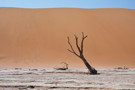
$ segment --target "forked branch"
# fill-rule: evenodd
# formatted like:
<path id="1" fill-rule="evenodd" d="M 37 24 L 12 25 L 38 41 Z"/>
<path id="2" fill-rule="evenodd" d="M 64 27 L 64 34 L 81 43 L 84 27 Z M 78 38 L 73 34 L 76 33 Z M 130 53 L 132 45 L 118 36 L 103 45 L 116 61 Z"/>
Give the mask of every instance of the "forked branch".
<path id="1" fill-rule="evenodd" d="M 83 47 L 84 39 L 87 38 L 87 34 L 85 37 L 83 32 L 82 31 L 82 36 L 81 47 L 81 52 L 83 55 Z"/>
<path id="2" fill-rule="evenodd" d="M 68 40 L 68 44 L 70 45 L 71 51 L 70 49 L 66 49 L 70 52 L 73 53 L 77 56 L 79 57 L 79 56 L 74 50 L 70 42 L 69 36 L 68 38 L 67 36 Z"/>
<path id="3" fill-rule="evenodd" d="M 76 46 L 80 54 L 79 56 L 74 50 L 71 43 L 70 44 L 70 40 L 68 36 L 68 44 L 70 45 L 71 51 L 69 48 L 68 51 L 72 53 L 73 53 L 79 57 L 82 57 L 83 55 L 83 44 L 84 40 L 87 36 L 88 35 L 84 36 L 84 33 L 82 31 L 82 39 L 81 44 L 81 48 L 79 47 L 78 42 L 78 38 L 75 34 L 74 36 L 76 40 Z"/>
<path id="4" fill-rule="evenodd" d="M 80 48 L 78 44 L 78 37 L 75 35 L 74 34 L 76 41 L 76 45 L 79 51 L 80 52 L 81 52 Z"/>

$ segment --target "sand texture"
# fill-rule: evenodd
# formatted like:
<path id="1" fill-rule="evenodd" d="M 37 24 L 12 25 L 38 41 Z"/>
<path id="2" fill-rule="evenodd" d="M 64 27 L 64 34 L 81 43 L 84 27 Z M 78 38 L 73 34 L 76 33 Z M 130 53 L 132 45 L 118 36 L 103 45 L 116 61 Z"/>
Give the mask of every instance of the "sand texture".
<path id="1" fill-rule="evenodd" d="M 18 67 L 23 68 L 51 68 L 57 66 L 61 62 L 67 62 L 71 68 L 83 68 L 85 67 L 81 60 L 77 57 L 67 51 L 69 47 L 67 43 L 67 36 L 70 36 L 71 42 L 75 47 L 74 33 L 81 39 L 81 32 L 83 32 L 89 36 L 84 43 L 84 54 L 89 63 L 93 66 L 97 68 L 109 68 L 121 66 L 126 66 L 130 68 L 135 68 L 135 10 L 127 9 L 87 9 L 65 8 L 39 9 L 32 9 L 10 8 L 0 8 L 0 68 L 14 68 Z"/>

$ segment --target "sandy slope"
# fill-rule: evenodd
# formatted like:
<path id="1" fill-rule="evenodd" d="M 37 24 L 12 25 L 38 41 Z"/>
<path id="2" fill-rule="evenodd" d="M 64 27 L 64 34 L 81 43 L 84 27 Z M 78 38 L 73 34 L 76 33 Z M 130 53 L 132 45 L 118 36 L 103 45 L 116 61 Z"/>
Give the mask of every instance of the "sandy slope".
<path id="1" fill-rule="evenodd" d="M 101 90 L 99 89 L 105 90 L 127 89 L 135 89 L 135 69 L 129 69 L 125 70 L 121 69 L 120 70 L 116 69 L 102 69 L 98 70 L 100 74 L 101 75 L 90 75 L 86 74 L 88 73 L 86 69 L 79 70 L 77 69 L 71 69 L 66 71 L 62 71 L 50 69 L 32 70 L 33 69 L 29 70 L 19 69 L 17 70 L 0 70 L 0 90 L 39 90 L 94 90 Z M 32 85 L 35 88 L 33 89 L 32 89 Z"/>
<path id="2" fill-rule="evenodd" d="M 6 8 L 0 8 L 0 68 L 16 67 L 35 68 L 50 68 L 55 66 L 64 61 L 69 63 L 70 67 L 76 68 L 80 67 L 85 68 L 81 60 L 75 56 L 69 53 L 66 49 L 69 48 L 67 41 L 67 36 L 70 36 L 73 44 L 74 40 L 73 33 L 77 34 L 81 39 L 81 33 L 82 31 L 89 36 L 88 37 L 85 42 L 85 47 L 84 51 L 86 57 L 91 64 L 97 68 L 100 67 L 110 67 L 125 66 L 135 68 L 135 10 L 125 9 L 71 9 L 73 8 L 67 9 L 58 9 L 60 8 L 54 9 L 28 9 Z"/>

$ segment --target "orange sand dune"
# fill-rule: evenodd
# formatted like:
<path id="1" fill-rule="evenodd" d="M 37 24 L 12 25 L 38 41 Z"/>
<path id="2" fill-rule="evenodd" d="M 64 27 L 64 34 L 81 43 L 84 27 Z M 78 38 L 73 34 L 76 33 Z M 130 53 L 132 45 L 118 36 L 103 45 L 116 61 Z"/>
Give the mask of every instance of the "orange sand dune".
<path id="1" fill-rule="evenodd" d="M 0 68 L 16 68 L 14 67 L 23 68 L 52 68 L 56 66 L 59 66 L 61 62 L 65 62 L 69 63 L 69 68 L 86 68 L 82 62 L 79 58 L 67 51 L 67 49 L 69 46 L 67 43 L 67 36 L 70 36 L 72 44 L 75 46 L 74 33 L 81 38 L 81 32 L 83 32 L 89 36 L 85 41 L 84 46 L 84 54 L 90 64 L 96 68 L 109 68 L 121 66 L 126 66 L 131 68 L 135 68 L 135 10 L 125 9 L 76 9 L 69 8 L 41 9 L 31 9 L 9 8 L 0 8 Z"/>

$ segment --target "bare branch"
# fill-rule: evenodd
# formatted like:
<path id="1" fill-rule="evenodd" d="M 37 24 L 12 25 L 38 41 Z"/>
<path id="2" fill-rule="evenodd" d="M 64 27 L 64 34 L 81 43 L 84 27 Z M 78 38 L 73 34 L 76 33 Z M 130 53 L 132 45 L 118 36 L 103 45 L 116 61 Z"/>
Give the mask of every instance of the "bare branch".
<path id="1" fill-rule="evenodd" d="M 69 49 L 66 50 L 70 51 L 68 52 L 75 53 Z"/>
<path id="2" fill-rule="evenodd" d="M 84 34 L 82 31 L 82 37 L 84 40 L 87 36 L 88 35 L 84 36 Z"/>
<path id="3" fill-rule="evenodd" d="M 84 37 L 84 33 L 82 31 L 82 37 Z"/>
<path id="4" fill-rule="evenodd" d="M 74 50 L 70 42 L 69 36 L 68 38 L 67 36 L 68 40 L 68 44 L 70 45 L 71 50 L 68 49 L 69 52 L 73 53 L 77 56 L 80 57 Z"/>
<path id="5" fill-rule="evenodd" d="M 70 45 L 72 52 L 75 52 L 70 42 L 69 36 L 68 38 L 67 36 L 68 40 L 68 44 Z"/>
<path id="6" fill-rule="evenodd" d="M 80 48 L 78 44 L 78 37 L 75 35 L 74 34 L 76 41 L 76 45 L 79 51 L 80 52 L 81 52 Z"/>
<path id="7" fill-rule="evenodd" d="M 87 36 L 87 35 L 83 38 L 85 39 Z"/>
<path id="8" fill-rule="evenodd" d="M 87 38 L 87 34 L 85 37 L 83 32 L 82 31 L 82 37 L 81 48 L 81 55 L 83 55 L 83 43 L 85 38 Z"/>

